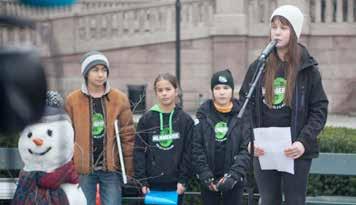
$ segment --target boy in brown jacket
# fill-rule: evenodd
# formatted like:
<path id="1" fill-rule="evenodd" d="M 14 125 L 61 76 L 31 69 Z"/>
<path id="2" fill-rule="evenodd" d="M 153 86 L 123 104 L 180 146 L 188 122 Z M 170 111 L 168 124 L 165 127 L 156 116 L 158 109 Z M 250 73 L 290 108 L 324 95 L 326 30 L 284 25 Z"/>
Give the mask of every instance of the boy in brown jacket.
<path id="1" fill-rule="evenodd" d="M 135 131 L 134 128 L 132 114 L 127 96 L 119 90 L 111 88 L 108 81 L 109 69 L 110 68 L 108 59 L 102 53 L 95 51 L 91 51 L 83 56 L 81 63 L 81 73 L 85 81 L 80 89 L 74 91 L 69 94 L 66 101 L 66 109 L 72 121 L 75 133 L 75 142 L 74 161 L 75 167 L 80 175 L 80 184 L 88 201 L 88 205 L 95 205 L 96 185 L 100 185 L 101 202 L 105 205 L 117 205 L 121 204 L 121 192 L 122 178 L 120 172 L 120 164 L 118 156 L 118 148 L 115 136 L 114 122 L 117 118 L 120 126 L 120 136 L 123 150 L 124 160 L 127 175 L 132 176 L 133 170 L 133 151 Z"/>

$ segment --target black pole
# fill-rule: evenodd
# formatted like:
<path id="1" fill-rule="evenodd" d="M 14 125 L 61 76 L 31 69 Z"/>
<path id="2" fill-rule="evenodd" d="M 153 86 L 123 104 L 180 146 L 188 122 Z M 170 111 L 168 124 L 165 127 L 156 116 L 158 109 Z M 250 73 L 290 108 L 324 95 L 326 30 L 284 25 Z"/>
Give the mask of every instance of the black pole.
<path id="1" fill-rule="evenodd" d="M 246 108 L 255 89 L 257 84 L 260 79 L 263 72 L 263 70 L 265 66 L 265 58 L 264 58 L 260 61 L 259 61 L 255 75 L 254 74 L 255 78 L 252 79 L 252 84 L 250 84 L 250 88 L 243 105 L 237 117 L 241 119 L 244 114 Z M 247 186 L 248 196 L 248 205 L 253 205 L 254 203 L 253 198 L 254 190 L 253 177 L 253 173 L 254 147 L 254 140 L 252 136 L 251 135 L 250 142 L 250 165 L 249 169 L 250 169 L 248 176 L 248 182 Z"/>
<path id="2" fill-rule="evenodd" d="M 181 52 L 180 37 L 180 24 L 181 14 L 180 16 L 181 9 L 181 5 L 180 0 L 176 0 L 176 39 L 176 75 L 180 88 L 181 88 L 181 82 L 180 67 L 181 55 L 180 57 Z M 179 104 L 182 108 L 183 106 L 183 94 L 181 89 L 180 89 L 178 95 L 179 99 Z"/>
<path id="3" fill-rule="evenodd" d="M 259 61 L 257 67 L 259 69 L 255 71 L 258 72 L 254 75 L 255 77 L 256 78 L 252 79 L 252 83 L 250 84 L 250 88 L 245 100 L 241 109 L 237 117 L 241 119 L 245 111 L 255 89 L 257 84 L 260 79 L 261 75 L 262 75 L 265 64 L 265 59 L 261 59 L 263 60 Z"/>

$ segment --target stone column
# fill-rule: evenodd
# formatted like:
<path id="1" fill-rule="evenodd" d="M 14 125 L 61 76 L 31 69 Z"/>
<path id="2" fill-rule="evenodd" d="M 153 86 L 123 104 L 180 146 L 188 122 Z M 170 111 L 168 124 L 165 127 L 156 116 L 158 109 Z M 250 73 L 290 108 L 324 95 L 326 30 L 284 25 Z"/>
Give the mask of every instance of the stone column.
<path id="1" fill-rule="evenodd" d="M 213 37 L 213 52 L 212 73 L 222 69 L 229 68 L 231 71 L 235 80 L 235 91 L 238 91 L 247 66 L 247 42 L 246 37 L 248 34 L 248 2 L 251 0 L 215 0 L 216 4 L 216 11 L 214 15 L 213 27 L 212 28 L 211 33 Z"/>
<path id="2" fill-rule="evenodd" d="M 214 25 L 212 29 L 213 34 L 229 35 L 234 34 L 242 35 L 246 35 L 248 31 L 247 23 L 247 19 L 248 15 L 247 12 L 248 0 L 216 0 L 216 12 L 214 16 Z"/>

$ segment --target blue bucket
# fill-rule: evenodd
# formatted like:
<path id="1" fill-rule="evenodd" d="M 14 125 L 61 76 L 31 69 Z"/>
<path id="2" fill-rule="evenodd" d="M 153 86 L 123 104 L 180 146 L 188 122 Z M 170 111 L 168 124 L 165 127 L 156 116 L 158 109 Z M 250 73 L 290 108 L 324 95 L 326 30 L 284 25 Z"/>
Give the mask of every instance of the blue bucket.
<path id="1" fill-rule="evenodd" d="M 148 205 L 177 205 L 178 201 L 178 195 L 176 191 L 152 191 L 152 190 L 147 194 L 146 194 L 144 199 L 144 203 Z"/>

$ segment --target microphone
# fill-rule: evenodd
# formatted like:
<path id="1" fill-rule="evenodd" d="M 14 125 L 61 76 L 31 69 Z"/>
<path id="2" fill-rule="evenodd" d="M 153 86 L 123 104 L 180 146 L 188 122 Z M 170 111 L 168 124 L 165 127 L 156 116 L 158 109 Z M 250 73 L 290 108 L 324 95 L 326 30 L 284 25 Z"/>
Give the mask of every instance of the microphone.
<path id="1" fill-rule="evenodd" d="M 238 115 L 239 116 L 237 117 L 241 119 L 254 90 L 260 78 L 264 68 L 265 67 L 266 59 L 275 47 L 277 43 L 277 40 L 273 39 L 265 48 L 262 52 L 258 59 L 257 64 L 257 69 L 254 74 L 250 84 L 250 88 L 246 97 L 246 99 Z"/>
<path id="2" fill-rule="evenodd" d="M 277 41 L 276 40 L 272 40 L 265 48 L 262 52 L 258 59 L 259 61 L 263 60 L 267 60 L 266 59 L 273 50 L 275 47 L 277 43 Z"/>

